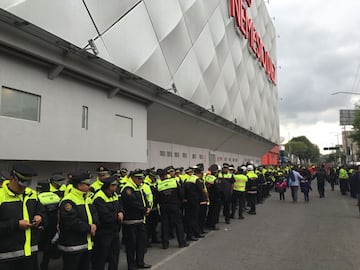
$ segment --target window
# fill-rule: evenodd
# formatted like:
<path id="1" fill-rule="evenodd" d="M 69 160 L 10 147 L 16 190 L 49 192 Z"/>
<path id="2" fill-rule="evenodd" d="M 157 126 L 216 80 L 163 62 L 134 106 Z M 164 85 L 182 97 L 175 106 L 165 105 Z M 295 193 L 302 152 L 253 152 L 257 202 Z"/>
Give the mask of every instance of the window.
<path id="1" fill-rule="evenodd" d="M 117 114 L 115 115 L 117 118 L 117 127 L 118 127 L 117 131 L 121 134 L 129 137 L 133 137 L 133 118 L 126 116 Z"/>
<path id="2" fill-rule="evenodd" d="M 172 152 L 168 151 L 167 153 L 167 157 L 172 157 Z"/>
<path id="3" fill-rule="evenodd" d="M 204 155 L 200 154 L 199 157 L 199 159 L 204 159 L 205 158 Z"/>
<path id="4" fill-rule="evenodd" d="M 0 106 L 0 115 L 10 117 L 40 122 L 40 108 L 41 98 L 40 96 L 18 90 L 13 89 L 9 88 L 2 86 L 1 90 L 0 100 L 1 98 Z"/>
<path id="5" fill-rule="evenodd" d="M 82 106 L 82 128 L 88 130 L 88 107 L 86 106 Z"/>
<path id="6" fill-rule="evenodd" d="M 160 151 L 160 156 L 164 157 L 165 155 L 165 151 Z"/>
<path id="7" fill-rule="evenodd" d="M 174 152 L 174 157 L 179 158 L 180 154 L 179 156 L 179 152 Z"/>
<path id="8" fill-rule="evenodd" d="M 192 154 L 192 159 L 196 159 L 197 157 L 197 155 L 196 154 Z"/>
<path id="9" fill-rule="evenodd" d="M 182 158 L 187 158 L 187 153 L 182 153 Z"/>

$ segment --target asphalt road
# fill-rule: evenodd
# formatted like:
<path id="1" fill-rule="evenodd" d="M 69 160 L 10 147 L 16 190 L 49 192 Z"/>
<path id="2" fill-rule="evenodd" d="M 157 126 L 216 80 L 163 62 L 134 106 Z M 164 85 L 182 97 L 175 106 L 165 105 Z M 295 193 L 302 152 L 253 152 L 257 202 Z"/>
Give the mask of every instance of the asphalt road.
<path id="1" fill-rule="evenodd" d="M 193 242 L 188 248 L 179 249 L 175 241 L 172 241 L 169 250 L 162 250 L 158 244 L 149 249 L 145 257 L 145 262 L 153 265 L 152 269 L 161 270 L 204 270 L 240 269 L 258 270 L 314 270 L 318 269 L 333 270 L 360 270 L 360 218 L 356 200 L 347 196 L 341 196 L 338 185 L 333 192 L 326 186 L 325 198 L 319 198 L 313 183 L 314 190 L 310 193 L 310 203 L 305 203 L 299 191 L 299 203 L 292 203 L 289 190 L 285 193 L 286 201 L 280 201 L 277 193 L 273 192 L 271 197 L 267 198 L 263 204 L 257 205 L 257 215 L 246 215 L 244 220 L 235 219 L 228 225 L 224 223 L 221 217 L 220 231 L 211 231 L 201 241 Z M 127 269 L 124 248 L 121 252 L 119 269 Z M 60 269 L 61 261 L 53 261 L 50 269 Z"/>

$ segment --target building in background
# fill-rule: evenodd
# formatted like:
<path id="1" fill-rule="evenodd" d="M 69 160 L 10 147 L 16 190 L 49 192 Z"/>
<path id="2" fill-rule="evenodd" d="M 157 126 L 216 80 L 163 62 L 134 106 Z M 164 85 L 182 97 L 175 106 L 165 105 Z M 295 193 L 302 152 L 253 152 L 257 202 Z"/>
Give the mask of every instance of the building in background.
<path id="1" fill-rule="evenodd" d="M 171 164 L 185 167 L 202 162 L 207 166 L 213 163 L 231 163 L 237 166 L 248 160 L 260 165 L 262 156 L 279 143 L 278 91 L 276 85 L 276 32 L 263 0 L 248 1 L 234 0 L 195 0 L 191 1 L 171 0 L 130 0 L 114 1 L 86 0 L 80 1 L 6 0 L 0 2 L 0 168 L 8 169 L 14 161 L 27 161 L 44 177 L 55 171 L 67 172 L 78 168 L 95 169 L 100 162 L 110 168 L 161 167 Z"/>

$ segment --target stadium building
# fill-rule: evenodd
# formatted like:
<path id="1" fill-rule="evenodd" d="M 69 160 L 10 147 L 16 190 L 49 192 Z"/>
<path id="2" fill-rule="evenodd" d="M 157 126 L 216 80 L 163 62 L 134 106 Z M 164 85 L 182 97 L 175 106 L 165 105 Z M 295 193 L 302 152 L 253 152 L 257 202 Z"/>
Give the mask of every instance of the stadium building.
<path id="1" fill-rule="evenodd" d="M 13 162 L 26 161 L 36 169 L 41 177 L 47 177 L 51 172 L 61 171 L 65 173 L 76 168 L 94 170 L 100 163 L 109 168 L 161 167 L 170 165 L 187 167 L 199 163 L 209 164 L 226 162 L 237 166 L 248 161 L 259 164 L 263 155 L 279 144 L 278 90 L 276 84 L 276 33 L 264 0 L 106 0 L 76 0 L 58 1 L 36 0 L 5 0 L 0 2 L 0 169 L 9 169 Z"/>

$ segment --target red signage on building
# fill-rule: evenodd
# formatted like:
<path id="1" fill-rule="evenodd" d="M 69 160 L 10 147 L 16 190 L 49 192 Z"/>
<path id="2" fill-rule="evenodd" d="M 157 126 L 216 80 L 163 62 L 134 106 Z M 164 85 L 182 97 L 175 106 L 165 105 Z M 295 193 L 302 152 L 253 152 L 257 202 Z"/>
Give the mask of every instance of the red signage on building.
<path id="1" fill-rule="evenodd" d="M 248 43 L 251 50 L 255 56 L 261 64 L 265 71 L 270 81 L 276 86 L 276 67 L 264 45 L 262 40 L 259 34 L 256 30 L 254 23 L 252 19 L 248 17 L 247 10 L 248 7 L 251 7 L 252 3 L 252 0 L 230 0 L 230 16 L 235 18 L 236 24 L 245 39 L 248 39 Z"/>

